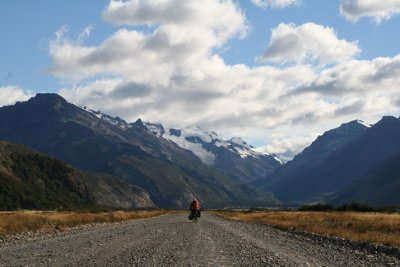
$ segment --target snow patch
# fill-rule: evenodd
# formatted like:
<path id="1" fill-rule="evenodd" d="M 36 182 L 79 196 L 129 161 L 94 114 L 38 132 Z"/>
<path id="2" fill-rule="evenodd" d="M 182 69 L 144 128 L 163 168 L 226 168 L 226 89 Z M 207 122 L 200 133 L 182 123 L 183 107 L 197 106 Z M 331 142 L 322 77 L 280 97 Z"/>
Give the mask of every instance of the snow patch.
<path id="1" fill-rule="evenodd" d="M 215 146 L 220 147 L 229 148 L 230 145 L 229 142 L 222 140 L 218 139 L 214 144 Z"/>
<path id="2" fill-rule="evenodd" d="M 94 115 L 98 118 L 102 120 L 106 121 L 113 125 L 123 129 L 129 127 L 129 124 L 124 120 L 118 117 L 113 117 L 105 114 L 99 111 L 95 111 L 90 109 L 86 109 L 86 107 L 79 107 L 82 109 Z"/>
<path id="3" fill-rule="evenodd" d="M 272 157 L 282 165 L 285 163 L 284 161 L 275 155 L 272 155 Z"/>
<path id="4" fill-rule="evenodd" d="M 217 136 L 214 132 L 211 133 L 205 132 L 201 129 L 198 127 L 192 126 L 190 126 L 181 130 L 181 136 L 186 137 L 196 137 L 200 139 L 204 142 L 207 143 L 211 143 L 215 138 L 216 140 Z"/>
<path id="5" fill-rule="evenodd" d="M 245 142 L 242 138 L 238 137 L 234 137 L 230 139 L 229 142 L 235 145 L 243 147 L 248 149 L 252 149 L 253 147 Z"/>
<path id="6" fill-rule="evenodd" d="M 230 150 L 239 154 L 241 158 L 246 158 L 250 156 L 251 157 L 258 158 L 261 156 L 265 155 L 266 154 L 257 151 L 252 148 L 251 146 L 244 142 L 245 143 L 240 144 L 236 143 L 232 143 L 237 145 L 232 147 L 234 148 L 227 148 L 230 149 Z"/>
<path id="7" fill-rule="evenodd" d="M 191 126 L 181 129 L 164 129 L 161 124 L 154 124 L 146 121 L 144 124 L 148 131 L 160 137 L 173 142 L 182 148 L 192 152 L 204 163 L 208 165 L 213 165 L 217 156 L 210 151 L 210 147 L 220 148 L 224 148 L 238 155 L 242 158 L 252 157 L 256 158 L 267 157 L 273 158 L 282 164 L 282 160 L 274 156 L 264 152 L 258 151 L 252 146 L 246 143 L 242 138 L 238 137 L 231 138 L 230 140 L 223 140 L 214 132 L 208 132 L 204 131 L 199 127 Z"/>
<path id="8" fill-rule="evenodd" d="M 203 148 L 202 144 L 200 143 L 194 143 L 187 140 L 185 135 L 181 135 L 180 137 L 174 136 L 176 135 L 170 135 L 169 132 L 168 132 L 163 135 L 163 139 L 164 138 L 173 142 L 182 148 L 192 151 L 202 162 L 208 165 L 213 165 L 215 161 L 215 155 L 212 153 Z"/>
<path id="9" fill-rule="evenodd" d="M 162 137 L 165 132 L 164 127 L 160 124 L 156 123 L 152 123 L 145 121 L 147 122 L 143 122 L 143 123 L 149 132 L 159 137 Z"/>
<path id="10" fill-rule="evenodd" d="M 365 126 L 369 128 L 373 126 L 372 125 L 363 121 L 364 120 L 356 120 L 357 122 L 358 123 Z"/>

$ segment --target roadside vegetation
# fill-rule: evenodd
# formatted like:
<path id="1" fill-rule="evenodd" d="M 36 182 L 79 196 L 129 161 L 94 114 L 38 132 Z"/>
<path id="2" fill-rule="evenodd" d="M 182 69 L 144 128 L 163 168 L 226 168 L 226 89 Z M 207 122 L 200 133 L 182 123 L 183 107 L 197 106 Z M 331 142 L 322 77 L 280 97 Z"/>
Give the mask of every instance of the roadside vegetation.
<path id="1" fill-rule="evenodd" d="M 158 210 L 136 210 L 134 211 L 22 211 L 0 212 L 0 238 L 5 235 L 22 233 L 26 232 L 43 231 L 61 231 L 67 228 L 90 223 L 116 222 L 128 220 L 153 217 L 175 212 L 174 211 Z"/>
<path id="2" fill-rule="evenodd" d="M 299 208 L 299 211 L 341 211 L 339 212 L 347 211 L 368 212 L 379 212 L 394 213 L 400 210 L 400 208 L 395 206 L 391 207 L 376 207 L 363 203 L 359 203 L 353 202 L 348 204 L 344 204 L 340 206 L 335 207 L 331 205 L 322 203 L 322 204 L 307 205 L 303 205 L 303 206 Z"/>
<path id="3" fill-rule="evenodd" d="M 324 235 L 334 236 L 357 241 L 362 241 L 375 243 L 397 247 L 400 247 L 400 213 L 366 212 L 343 211 L 341 212 L 335 211 L 261 211 L 251 210 L 249 211 L 217 211 L 216 214 L 227 219 L 248 222 L 260 223 L 270 225 L 282 229 L 292 229 Z"/>

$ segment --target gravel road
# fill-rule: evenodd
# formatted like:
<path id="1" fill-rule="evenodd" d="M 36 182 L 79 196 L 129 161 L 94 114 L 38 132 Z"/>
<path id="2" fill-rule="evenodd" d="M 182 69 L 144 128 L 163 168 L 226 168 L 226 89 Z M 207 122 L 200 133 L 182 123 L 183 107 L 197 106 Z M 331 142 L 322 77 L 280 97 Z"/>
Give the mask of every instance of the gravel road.
<path id="1" fill-rule="evenodd" d="M 342 240 L 275 229 L 267 226 L 229 221 L 209 214 L 204 213 L 197 224 L 191 223 L 184 214 L 166 215 L 155 218 L 137 220 L 120 223 L 90 225 L 71 229 L 60 233 L 52 234 L 28 236 L 18 236 L 11 238 L 0 244 L 0 266 L 400 266 L 398 250 L 386 251 L 370 245 L 365 246 Z"/>

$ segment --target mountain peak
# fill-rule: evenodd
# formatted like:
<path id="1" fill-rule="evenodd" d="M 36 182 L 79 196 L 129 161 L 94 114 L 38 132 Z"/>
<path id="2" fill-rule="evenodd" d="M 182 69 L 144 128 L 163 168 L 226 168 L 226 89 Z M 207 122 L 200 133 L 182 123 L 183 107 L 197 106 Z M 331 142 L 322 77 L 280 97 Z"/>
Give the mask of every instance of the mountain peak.
<path id="1" fill-rule="evenodd" d="M 347 128 L 355 128 L 353 127 L 362 128 L 370 128 L 371 126 L 372 125 L 362 120 L 356 119 L 358 120 L 353 120 L 349 122 L 341 124 L 338 128 L 332 130 L 335 130 Z"/>
<path id="2" fill-rule="evenodd" d="M 347 126 L 354 127 L 361 126 L 365 127 L 370 128 L 372 125 L 362 120 L 357 119 L 346 123 L 344 123 L 340 126 L 342 126 L 349 127 Z"/>
<path id="3" fill-rule="evenodd" d="M 349 122 L 341 124 L 339 127 L 326 131 L 322 136 L 328 137 L 331 138 L 335 136 L 349 136 L 347 135 L 355 136 L 367 129 L 372 127 L 371 126 L 371 125 L 361 120 L 354 120 Z"/>
<path id="4" fill-rule="evenodd" d="M 57 94 L 53 93 L 38 93 L 33 97 L 28 100 L 28 101 L 20 103 L 21 104 L 26 107 L 29 107 L 31 110 L 31 112 L 37 112 L 39 111 L 47 113 L 51 111 L 57 111 L 71 108 L 71 106 L 64 98 Z"/>
<path id="5" fill-rule="evenodd" d="M 377 123 L 388 122 L 392 122 L 399 121 L 399 119 L 393 116 L 385 116 Z"/>
<path id="6" fill-rule="evenodd" d="M 338 149 L 346 144 L 360 135 L 372 126 L 368 124 L 361 120 L 354 120 L 349 122 L 341 124 L 339 127 L 329 130 L 325 132 L 312 142 L 312 144 L 304 149 L 300 154 L 296 155 L 293 160 L 296 164 L 303 162 L 310 162 L 315 159 L 331 152 Z"/>
<path id="7" fill-rule="evenodd" d="M 138 118 L 135 122 L 136 125 L 140 126 L 144 126 L 144 124 L 142 120 L 140 119 L 142 118 Z"/>
<path id="8" fill-rule="evenodd" d="M 42 103 L 47 103 L 45 104 L 52 103 L 67 103 L 67 102 L 64 98 L 59 95 L 55 93 L 37 93 L 35 96 L 28 100 L 30 101 L 27 102 Z"/>

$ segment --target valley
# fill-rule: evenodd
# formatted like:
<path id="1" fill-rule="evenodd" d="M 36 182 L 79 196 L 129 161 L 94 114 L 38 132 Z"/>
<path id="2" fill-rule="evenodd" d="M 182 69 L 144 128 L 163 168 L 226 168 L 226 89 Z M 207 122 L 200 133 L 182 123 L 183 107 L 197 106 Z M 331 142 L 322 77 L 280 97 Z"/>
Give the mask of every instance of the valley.
<path id="1" fill-rule="evenodd" d="M 337 239 L 331 239 L 316 235 L 307 235 L 299 233 L 279 230 L 268 226 L 230 221 L 204 213 L 196 225 L 189 221 L 186 214 L 166 215 L 154 218 L 136 220 L 120 223 L 95 225 L 77 228 L 52 236 L 41 236 L 28 239 L 16 240 L 0 244 L 0 265 L 13 266 L 40 266 L 45 265 L 92 266 L 169 266 L 192 265 L 217 266 L 362 266 L 395 266 L 400 264 L 399 259 L 393 254 L 387 251 Z"/>
<path id="2" fill-rule="evenodd" d="M 293 206 L 323 202 L 335 205 L 357 202 L 378 206 L 395 206 L 400 204 L 399 191 L 398 161 L 400 148 L 400 118 L 386 116 L 373 126 L 357 119 L 325 132 L 289 162 L 283 163 L 276 155 L 260 152 L 240 138 L 221 139 L 217 133 L 204 131 L 198 127 L 192 126 L 180 129 L 164 128 L 162 124 L 143 121 L 139 119 L 132 123 L 95 111 L 80 107 L 68 102 L 57 94 L 38 94 L 29 100 L 0 108 L 0 140 L 4 140 L 0 154 L 0 170 L 2 187 L 0 197 L 4 209 L 26 208 L 31 209 L 94 207 L 129 208 L 145 207 L 172 208 L 186 208 L 193 198 L 199 198 L 205 208 L 239 208 Z M 43 200 L 43 191 L 47 199 Z"/>

